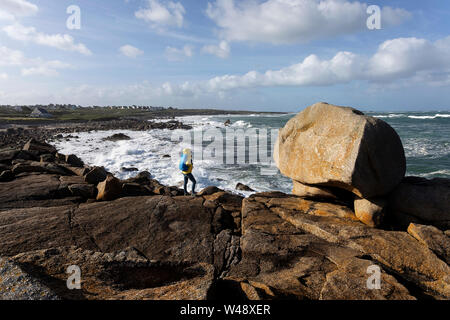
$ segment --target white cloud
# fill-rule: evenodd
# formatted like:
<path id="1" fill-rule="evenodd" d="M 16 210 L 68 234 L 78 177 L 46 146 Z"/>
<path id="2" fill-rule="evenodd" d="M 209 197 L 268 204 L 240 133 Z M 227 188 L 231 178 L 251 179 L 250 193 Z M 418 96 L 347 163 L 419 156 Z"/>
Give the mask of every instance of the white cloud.
<path id="1" fill-rule="evenodd" d="M 51 35 L 42 33 L 37 31 L 34 27 L 26 27 L 18 23 L 14 23 L 16 24 L 9 25 L 3 28 L 3 30 L 10 38 L 21 41 L 28 42 L 32 42 L 38 44 L 56 48 L 61 50 L 68 51 L 73 51 L 78 52 L 85 55 L 91 55 L 92 53 L 84 44 L 80 43 L 75 43 L 74 38 L 67 34 L 55 34 Z"/>
<path id="2" fill-rule="evenodd" d="M 22 52 L 18 50 L 16 50 L 10 49 L 4 46 L 0 46 L 0 66 L 19 66 L 23 64 L 24 64 L 25 60 L 26 60 Z"/>
<path id="3" fill-rule="evenodd" d="M 140 55 L 144 54 L 144 51 L 141 50 L 133 46 L 129 45 L 125 45 L 119 48 L 120 53 L 126 56 L 131 58 L 135 58 Z"/>
<path id="4" fill-rule="evenodd" d="M 70 65 L 57 60 L 47 61 L 43 61 L 39 59 L 38 59 L 35 66 L 28 68 L 23 68 L 21 72 L 24 76 L 35 75 L 52 76 L 56 76 L 60 73 L 56 70 L 62 69 L 66 69 L 71 67 Z"/>
<path id="5" fill-rule="evenodd" d="M 177 48 L 168 46 L 165 51 L 166 57 L 169 61 L 181 61 L 185 59 L 185 58 L 189 58 L 193 56 L 194 52 L 194 47 L 190 45 L 185 45 L 184 47 L 179 49 Z"/>
<path id="6" fill-rule="evenodd" d="M 444 66 L 448 67 L 450 48 L 446 48 L 444 44 L 450 44 L 450 37 L 435 43 L 430 42 L 424 39 L 410 38 L 400 38 L 386 41 L 380 45 L 378 51 L 369 61 L 369 73 L 374 77 L 381 80 L 386 79 L 407 77 L 412 76 L 419 71 L 438 69 Z"/>
<path id="7" fill-rule="evenodd" d="M 135 16 L 139 19 L 142 19 L 150 23 L 151 26 L 155 28 L 162 28 L 175 26 L 179 28 L 183 26 L 183 22 L 184 18 L 185 10 L 182 4 L 178 2 L 174 2 L 170 1 L 166 2 L 161 2 L 158 0 L 148 0 L 148 7 L 139 10 L 135 12 Z"/>
<path id="8" fill-rule="evenodd" d="M 11 14 L 5 11 L 0 10 L 0 22 L 2 21 L 6 21 L 11 22 L 9 21 L 14 21 L 15 19 L 14 15 Z"/>
<path id="9" fill-rule="evenodd" d="M 222 41 L 217 45 L 209 45 L 205 46 L 202 48 L 202 52 L 215 55 L 220 58 L 224 59 L 229 57 L 230 53 L 230 47 L 227 41 Z"/>
<path id="10" fill-rule="evenodd" d="M 357 1 L 351 2 L 344 0 L 268 0 L 263 2 L 251 1 L 217 0 L 213 3 L 208 3 L 207 16 L 215 22 L 219 28 L 220 36 L 229 41 L 247 41 L 277 44 L 296 43 L 301 43 L 320 38 L 325 38 L 339 35 L 367 30 L 366 22 L 368 17 L 366 12 L 368 5 Z M 382 27 L 392 24 L 399 24 L 412 15 L 407 10 L 384 7 L 381 14 Z"/>
<path id="11" fill-rule="evenodd" d="M 19 17 L 30 16 L 36 14 L 38 10 L 38 8 L 36 5 L 24 0 L 0 0 L 0 20 L 15 20 L 15 17 Z"/>
<path id="12" fill-rule="evenodd" d="M 8 78 L 8 74 L 4 73 L 0 73 L 0 80 L 7 80 Z"/>
<path id="13" fill-rule="evenodd" d="M 398 38 L 383 42 L 373 54 L 368 56 L 346 51 L 338 52 L 331 58 L 321 58 L 313 53 L 298 63 L 275 70 L 268 70 L 264 72 L 250 71 L 242 75 L 232 74 L 219 76 L 201 81 L 188 81 L 180 84 L 168 82 L 154 86 L 146 82 L 138 84 L 121 86 L 90 86 L 72 87 L 53 94 L 49 93 L 44 97 L 42 92 L 32 93 L 24 92 L 12 93 L 8 92 L 4 100 L 13 101 L 33 100 L 32 94 L 40 101 L 75 101 L 81 104 L 117 104 L 119 100 L 121 104 L 150 103 L 157 101 L 173 101 L 185 104 L 200 98 L 216 101 L 217 97 L 224 97 L 228 91 L 243 89 L 242 92 L 248 92 L 247 88 L 270 87 L 298 87 L 329 86 L 349 83 L 353 81 L 364 81 L 375 87 L 426 86 L 450 86 L 450 37 L 433 42 L 424 39 L 412 38 Z M 21 52 L 0 47 L 0 65 L 11 65 L 22 66 L 24 58 Z M 23 74 L 36 72 L 23 70 Z M 36 68 L 36 60 L 33 65 L 27 68 Z"/>
<path id="14" fill-rule="evenodd" d="M 277 70 L 269 70 L 263 73 L 255 71 L 250 71 L 243 75 L 225 75 L 212 78 L 206 81 L 196 82 L 186 82 L 180 85 L 164 84 L 161 89 L 169 95 L 195 95 L 222 92 L 235 89 L 258 87 L 270 87 L 293 86 L 299 87 L 310 86 L 328 86 L 356 81 L 365 81 L 378 84 L 388 84 L 396 81 L 408 79 L 410 83 L 420 83 L 424 85 L 448 85 L 450 81 L 450 36 L 435 42 L 431 42 L 425 39 L 409 38 L 400 38 L 386 41 L 380 45 L 375 53 L 370 57 L 365 56 L 350 52 L 339 52 L 330 59 L 322 59 L 313 54 L 296 64 Z"/>
<path id="15" fill-rule="evenodd" d="M 21 73 L 23 76 L 34 75 L 55 76 L 59 74 L 57 70 L 70 68 L 71 66 L 58 60 L 47 61 L 40 58 L 26 58 L 22 51 L 12 49 L 2 46 L 0 49 L 0 66 L 11 67 L 17 67 L 21 68 Z"/>

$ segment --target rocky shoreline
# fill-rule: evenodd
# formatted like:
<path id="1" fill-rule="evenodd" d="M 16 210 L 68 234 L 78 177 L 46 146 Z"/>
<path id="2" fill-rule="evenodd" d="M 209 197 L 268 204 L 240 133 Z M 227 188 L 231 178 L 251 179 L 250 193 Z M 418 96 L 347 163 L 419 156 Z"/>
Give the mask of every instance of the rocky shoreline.
<path id="1" fill-rule="evenodd" d="M 147 172 L 140 172 L 133 178 L 121 181 L 102 168 L 86 166 L 76 155 L 61 155 L 53 146 L 40 140 L 31 139 L 18 147 L 19 143 L 11 143 L 0 151 L 0 299 L 73 299 L 77 300 L 118 299 L 136 300 L 185 299 L 215 300 L 220 299 L 257 300 L 261 299 L 336 300 L 381 300 L 450 299 L 449 181 L 445 179 L 431 180 L 409 177 L 400 179 L 384 198 L 382 223 L 373 225 L 359 215 L 356 201 L 363 199 L 364 193 L 356 197 L 346 187 L 337 193 L 335 179 L 332 186 L 309 184 L 297 170 L 295 194 L 275 192 L 257 193 L 247 198 L 210 186 L 194 196 L 183 196 L 183 191 L 177 187 L 162 185 Z M 71 264 L 81 268 L 81 290 L 69 290 L 66 285 L 67 269 Z M 380 271 L 380 289 L 369 288 L 368 281 L 374 266 Z"/>
<path id="2" fill-rule="evenodd" d="M 193 128 L 190 126 L 182 123 L 176 120 L 170 120 L 165 122 L 151 121 L 145 121 L 132 119 L 124 120 L 98 121 L 92 121 L 80 123 L 69 123 L 38 126 L 15 126 L 0 131 L 0 148 L 11 146 L 14 147 L 19 147 L 26 143 L 31 138 L 42 141 L 52 141 L 57 137 L 62 138 L 62 134 L 69 134 L 83 132 L 114 130 L 123 130 L 146 131 L 154 129 L 167 129 L 171 130 L 180 129 L 188 130 Z"/>

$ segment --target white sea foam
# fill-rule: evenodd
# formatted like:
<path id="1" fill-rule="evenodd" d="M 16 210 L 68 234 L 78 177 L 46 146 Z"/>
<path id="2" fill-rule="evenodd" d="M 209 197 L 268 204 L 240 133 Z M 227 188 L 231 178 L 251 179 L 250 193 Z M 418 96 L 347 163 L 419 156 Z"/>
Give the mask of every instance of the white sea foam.
<path id="1" fill-rule="evenodd" d="M 402 113 L 393 113 L 391 114 L 383 114 L 373 115 L 373 117 L 380 118 L 407 118 L 405 117 L 412 119 L 427 119 L 446 118 L 450 118 L 450 114 L 444 114 L 440 113 L 432 115 L 413 115 Z"/>
<path id="2" fill-rule="evenodd" d="M 77 133 L 78 138 L 63 139 L 53 143 L 62 154 L 77 154 L 86 164 L 102 166 L 119 178 L 124 179 L 134 176 L 137 172 L 129 172 L 121 171 L 123 167 L 136 168 L 140 171 L 149 171 L 153 177 L 165 185 L 183 187 L 183 176 L 178 168 L 179 152 L 186 146 L 171 141 L 172 134 L 182 134 L 187 132 L 183 130 L 177 130 L 173 131 L 165 130 L 137 131 L 121 130 L 99 131 Z M 278 190 L 288 192 L 292 188 L 290 180 L 279 174 L 275 177 L 261 176 L 258 166 L 248 164 L 238 165 L 224 165 L 212 159 L 194 160 L 194 175 L 197 181 L 197 191 L 207 186 L 214 185 L 220 188 L 248 196 L 252 192 L 236 191 L 235 187 L 238 182 L 248 185 L 257 191 Z M 183 118 L 183 123 L 192 123 L 204 129 L 219 127 L 224 128 L 224 124 L 207 117 L 190 117 L 187 121 Z M 119 132 L 128 135 L 132 140 L 113 142 L 102 139 Z M 252 127 L 250 123 L 237 120 L 233 125 L 237 129 Z M 164 156 L 170 154 L 170 158 Z"/>
<path id="3" fill-rule="evenodd" d="M 403 140 L 403 142 L 406 158 L 422 157 L 426 157 L 430 159 L 435 159 L 440 158 L 446 156 L 450 154 L 450 142 L 446 143 L 437 143 L 430 139 L 424 138 L 408 138 Z"/>
<path id="4" fill-rule="evenodd" d="M 450 170 L 448 169 L 443 169 L 445 170 L 440 170 L 431 172 L 429 173 L 425 173 L 424 176 L 428 177 L 432 177 L 438 175 L 440 176 L 445 175 L 450 176 Z"/>
<path id="5" fill-rule="evenodd" d="M 406 117 L 406 115 L 404 114 L 390 114 L 386 115 L 375 115 L 372 117 L 381 118 L 397 118 Z"/>
<path id="6" fill-rule="evenodd" d="M 421 116 L 413 115 L 409 115 L 408 118 L 415 119 L 428 119 L 445 118 L 450 118 L 450 114 L 436 114 L 432 116 L 425 115 Z"/>
<path id="7" fill-rule="evenodd" d="M 166 185 L 182 187 L 183 177 L 178 168 L 179 153 L 184 146 L 171 141 L 172 134 L 182 134 L 188 132 L 184 130 L 165 130 L 138 131 L 118 130 L 77 133 L 78 138 L 63 139 L 54 143 L 57 148 L 64 154 L 77 154 L 86 164 L 104 166 L 118 177 L 124 179 L 135 175 L 135 172 L 122 172 L 122 167 L 134 167 L 141 171 L 148 170 L 155 179 Z M 236 192 L 235 187 L 238 182 L 245 184 L 258 191 L 278 190 L 289 193 L 292 188 L 291 180 L 279 174 L 272 176 L 261 176 L 261 166 L 256 164 L 223 165 L 222 162 L 212 159 L 194 160 L 194 174 L 198 183 L 197 190 L 212 185 L 227 190 Z M 226 128 L 245 131 L 250 134 L 256 127 L 255 123 L 262 123 L 260 118 L 235 115 L 225 115 L 221 116 L 195 116 L 179 117 L 175 119 L 199 129 L 205 130 L 218 128 L 222 130 Z M 435 159 L 446 157 L 450 154 L 450 143 L 438 142 L 430 137 L 415 136 L 402 138 L 408 161 L 422 161 L 422 159 Z M 132 140 L 116 142 L 106 141 L 102 139 L 120 132 L 129 136 Z M 429 169 L 430 173 L 424 173 L 423 176 L 450 176 L 449 170 L 433 169 L 432 164 Z M 406 117 L 408 114 L 392 113 L 384 115 L 379 115 L 393 118 Z M 436 115 L 446 119 L 450 116 L 442 112 Z M 224 123 L 229 117 L 232 125 L 227 128 Z M 239 193 L 247 196 L 252 193 L 239 191 Z M 170 158 L 164 156 L 170 154 Z"/>

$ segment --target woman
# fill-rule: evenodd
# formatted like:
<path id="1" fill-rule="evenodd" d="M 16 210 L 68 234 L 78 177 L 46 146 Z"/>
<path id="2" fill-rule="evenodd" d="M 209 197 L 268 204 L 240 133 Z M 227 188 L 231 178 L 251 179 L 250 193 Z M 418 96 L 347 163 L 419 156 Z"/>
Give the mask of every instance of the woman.
<path id="1" fill-rule="evenodd" d="M 192 196 L 195 196 L 195 191 L 196 181 L 193 175 L 192 176 L 193 164 L 191 152 L 190 148 L 185 148 L 181 157 L 181 159 L 179 167 L 182 172 L 184 176 L 184 195 L 188 195 L 187 188 L 188 181 L 189 179 L 192 183 Z"/>

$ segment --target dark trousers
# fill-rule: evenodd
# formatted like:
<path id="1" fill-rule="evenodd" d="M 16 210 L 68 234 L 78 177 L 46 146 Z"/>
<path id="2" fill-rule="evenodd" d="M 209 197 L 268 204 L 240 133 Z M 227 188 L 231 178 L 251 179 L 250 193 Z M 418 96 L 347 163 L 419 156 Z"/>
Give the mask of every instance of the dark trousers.
<path id="1" fill-rule="evenodd" d="M 195 191 L 196 181 L 192 173 L 188 173 L 190 174 L 184 174 L 184 192 L 187 193 L 187 187 L 188 181 L 189 179 L 192 183 L 192 193 L 196 192 Z"/>

